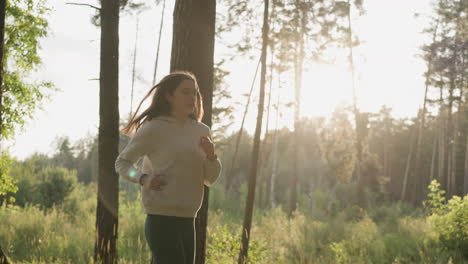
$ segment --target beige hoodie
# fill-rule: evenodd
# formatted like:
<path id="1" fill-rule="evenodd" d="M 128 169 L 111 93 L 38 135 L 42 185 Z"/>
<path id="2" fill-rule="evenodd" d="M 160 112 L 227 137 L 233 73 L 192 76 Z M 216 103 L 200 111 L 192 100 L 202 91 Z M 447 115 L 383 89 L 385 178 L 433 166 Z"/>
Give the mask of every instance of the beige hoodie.
<path id="1" fill-rule="evenodd" d="M 132 182 L 138 182 L 142 174 L 149 174 L 158 173 L 168 183 L 158 191 L 141 188 L 142 194 L 142 201 L 146 214 L 154 214 L 184 217 L 195 217 L 201 205 L 203 197 L 203 185 L 211 186 L 219 176 L 221 169 L 220 159 L 212 160 L 207 159 L 205 153 L 199 144 L 201 136 L 210 136 L 210 128 L 203 123 L 190 119 L 182 121 L 168 116 L 160 116 L 144 123 L 117 158 L 115 163 L 116 171 L 123 177 Z M 135 168 L 133 164 L 141 158 L 143 158 L 143 165 L 141 169 Z"/>

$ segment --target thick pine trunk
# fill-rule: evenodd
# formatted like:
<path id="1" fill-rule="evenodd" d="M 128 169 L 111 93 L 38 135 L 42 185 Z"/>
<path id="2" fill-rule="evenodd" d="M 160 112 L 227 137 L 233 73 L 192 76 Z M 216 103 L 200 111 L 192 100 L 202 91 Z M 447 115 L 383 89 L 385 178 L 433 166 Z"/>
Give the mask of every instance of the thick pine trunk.
<path id="1" fill-rule="evenodd" d="M 119 5 L 118 1 L 108 0 L 102 0 L 101 17 L 101 43 L 100 50 L 101 54 L 100 75 L 100 102 L 99 111 L 100 119 L 98 141 L 99 168 L 98 187 L 98 194 L 96 218 L 96 226 L 95 261 L 102 263 L 117 263 L 118 206 L 119 178 L 114 168 L 114 163 L 118 155 L 119 133 L 118 83 L 119 34 Z"/>
<path id="2" fill-rule="evenodd" d="M 268 36 L 269 27 L 268 20 L 269 0 L 265 0 L 264 5 L 264 14 L 262 36 L 261 68 L 260 90 L 256 125 L 252 155 L 251 166 L 250 168 L 246 206 L 242 231 L 242 240 L 238 260 L 238 264 L 243 264 L 247 263 L 248 257 L 248 249 L 249 245 L 251 224 L 252 222 L 253 208 L 255 196 L 255 191 L 257 168 L 260 150 L 260 137 L 261 133 L 264 108 L 264 96 L 266 73 L 266 67 Z"/>
<path id="3" fill-rule="evenodd" d="M 203 107 L 205 112 L 202 122 L 211 127 L 212 123 L 212 107 L 213 87 L 215 24 L 216 0 L 201 0 L 197 1 L 187 0 L 177 0 L 175 4 L 173 18 L 173 36 L 170 71 L 185 70 L 193 72 L 197 79 L 203 99 Z M 195 223 L 196 229 L 196 264 L 201 264 L 205 262 L 206 242 L 206 232 L 208 217 L 208 210 L 209 188 L 205 186 L 202 206 L 198 213 Z"/>

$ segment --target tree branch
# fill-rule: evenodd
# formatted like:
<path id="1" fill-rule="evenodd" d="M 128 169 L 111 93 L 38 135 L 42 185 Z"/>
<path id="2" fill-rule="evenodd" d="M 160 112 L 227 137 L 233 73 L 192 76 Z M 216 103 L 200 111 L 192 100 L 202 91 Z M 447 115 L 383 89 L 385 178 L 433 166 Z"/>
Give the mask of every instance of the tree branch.
<path id="1" fill-rule="evenodd" d="M 87 6 L 95 9 L 99 11 L 101 10 L 101 8 L 94 6 L 90 4 L 82 3 L 73 3 L 67 2 L 69 3 L 65 3 L 71 5 Z"/>

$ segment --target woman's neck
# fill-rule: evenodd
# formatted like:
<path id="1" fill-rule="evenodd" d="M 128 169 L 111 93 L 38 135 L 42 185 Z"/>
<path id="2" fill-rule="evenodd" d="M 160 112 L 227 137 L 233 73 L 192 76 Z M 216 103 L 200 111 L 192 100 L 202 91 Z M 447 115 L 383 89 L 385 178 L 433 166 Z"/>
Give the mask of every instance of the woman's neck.
<path id="1" fill-rule="evenodd" d="M 172 112 L 170 116 L 177 120 L 182 121 L 184 121 L 188 119 L 190 117 L 186 114 L 184 113 L 180 114 L 182 113 L 178 113 Z"/>

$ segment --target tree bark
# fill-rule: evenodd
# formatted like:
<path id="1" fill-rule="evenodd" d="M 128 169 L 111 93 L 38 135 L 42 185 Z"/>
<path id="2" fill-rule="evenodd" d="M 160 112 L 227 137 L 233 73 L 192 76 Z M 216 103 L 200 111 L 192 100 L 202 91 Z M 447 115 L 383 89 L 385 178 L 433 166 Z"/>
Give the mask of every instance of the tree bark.
<path id="1" fill-rule="evenodd" d="M 260 153 L 260 157 L 261 162 L 259 164 L 260 168 L 259 169 L 259 175 L 258 198 L 259 196 L 258 203 L 258 207 L 262 209 L 264 205 L 263 194 L 263 186 L 267 179 L 268 169 L 268 161 L 270 157 L 271 149 L 271 144 L 269 144 L 270 133 L 269 132 L 270 113 L 271 103 L 271 99 L 273 75 L 273 53 L 271 53 L 269 88 L 267 111 L 266 126 L 265 130 L 263 143 L 264 147 L 262 152 Z"/>
<path id="2" fill-rule="evenodd" d="M 468 193 L 468 136 L 466 136 L 465 154 L 464 171 L 464 190 L 463 195 L 467 195 Z"/>
<path id="3" fill-rule="evenodd" d="M 164 20 L 165 8 L 165 0 L 163 0 L 163 4 L 161 18 L 159 32 L 157 48 L 156 52 L 155 65 L 154 69 L 153 80 L 152 82 L 153 86 L 156 85 L 157 79 L 156 80 L 157 74 L 158 63 L 160 47 L 160 43 L 162 35 L 163 24 Z"/>
<path id="4" fill-rule="evenodd" d="M 252 158 L 249 179 L 245 213 L 242 231 L 242 241 L 238 260 L 238 264 L 246 264 L 248 257 L 248 251 L 253 210 L 255 195 L 255 191 L 257 168 L 260 150 L 260 138 L 262 126 L 264 103 L 264 97 L 266 73 L 266 65 L 269 26 L 268 21 L 269 0 L 264 0 L 264 12 L 262 36 L 261 69 L 260 90 L 257 119 L 252 154 Z"/>
<path id="5" fill-rule="evenodd" d="M 216 0 L 201 0 L 197 1 L 187 0 L 176 0 L 173 16 L 173 36 L 170 71 L 185 70 L 192 72 L 196 76 L 203 100 L 204 116 L 202 122 L 211 128 L 212 122 L 212 107 L 214 68 L 215 23 L 216 5 Z M 202 206 L 197 215 L 195 223 L 196 231 L 196 249 L 195 264 L 201 264 L 205 263 L 206 242 L 206 232 L 208 220 L 208 210 L 209 188 L 204 185 L 204 194 Z"/>
<path id="6" fill-rule="evenodd" d="M 427 107 L 427 98 L 430 81 L 430 76 L 432 76 L 432 60 L 434 55 L 432 50 L 428 60 L 428 69 L 426 74 L 425 83 L 425 88 L 422 111 L 419 120 L 418 132 L 415 159 L 415 175 L 414 173 L 416 184 L 414 184 L 414 190 L 415 194 L 416 202 L 418 202 L 423 198 L 422 195 L 426 187 L 427 182 L 424 181 L 425 177 L 422 169 L 421 158 L 421 148 L 422 142 L 423 132 L 425 125 L 425 119 Z M 432 42 L 435 43 L 437 35 L 438 28 L 439 22 L 437 21 L 434 32 L 432 38 Z"/>
<path id="7" fill-rule="evenodd" d="M 449 88 L 449 96 L 448 113 L 447 130 L 445 148 L 445 161 L 447 165 L 445 173 L 446 173 L 447 181 L 446 179 L 447 184 L 446 189 L 447 187 L 447 197 L 450 198 L 453 194 L 454 184 L 452 172 L 452 168 L 453 162 L 452 163 L 453 157 L 452 149 L 454 148 L 453 139 L 453 105 L 454 99 L 453 95 L 455 87 L 455 81 L 454 66 L 451 66 L 450 70 L 451 74 Z"/>
<path id="8" fill-rule="evenodd" d="M 414 145 L 414 136 L 415 132 L 413 128 L 412 130 L 410 140 L 410 145 L 409 154 L 408 152 L 406 167 L 403 182 L 402 184 L 401 201 L 405 201 L 406 198 L 407 200 L 406 193 L 406 192 L 408 184 L 411 171 L 411 166 L 413 153 Z"/>
<path id="9" fill-rule="evenodd" d="M 118 83 L 119 34 L 119 5 L 118 1 L 108 0 L 102 0 L 101 17 L 101 42 L 100 51 L 101 55 L 100 64 L 100 104 L 99 109 L 100 121 L 99 126 L 98 145 L 99 165 L 98 190 L 96 218 L 96 230 L 97 234 L 96 238 L 94 260 L 100 263 L 117 263 L 118 210 L 119 178 L 114 168 L 114 163 L 118 155 L 119 133 Z"/>
<path id="10" fill-rule="evenodd" d="M 433 146 L 432 153 L 431 162 L 430 173 L 430 177 L 429 182 L 432 182 L 433 178 L 434 180 L 435 168 L 437 152 L 438 136 L 437 131 L 434 136 Z"/>
<path id="11" fill-rule="evenodd" d="M 276 107 L 277 106 L 276 112 L 275 125 L 275 131 L 273 136 L 272 157 L 272 162 L 271 171 L 268 178 L 266 192 L 266 198 L 269 202 L 270 208 L 275 208 L 275 184 L 277 172 L 278 150 L 278 123 L 280 116 L 280 90 L 281 86 L 280 75 L 279 73 L 278 80 L 278 91 Z"/>
<path id="12" fill-rule="evenodd" d="M 445 162 L 445 142 L 446 144 L 445 137 L 445 128 L 446 130 L 445 121 L 445 113 L 443 99 L 443 86 L 441 86 L 439 90 L 439 101 L 440 105 L 439 107 L 438 134 L 438 150 L 439 148 L 438 155 L 438 180 L 440 184 L 442 190 L 446 190 L 446 178 L 444 174 Z"/>
<path id="13" fill-rule="evenodd" d="M 0 246 L 0 264 L 8 264 L 9 262 L 6 256 Z"/>
<path id="14" fill-rule="evenodd" d="M 235 148 L 229 169 L 227 174 L 226 175 L 225 191 L 227 194 L 230 190 L 232 184 L 233 178 L 233 173 L 235 164 L 241 139 L 246 116 L 248 112 L 249 107 L 252 94 L 259 66 L 260 66 L 261 59 L 260 59 L 257 65 L 253 80 L 251 86 L 251 87 L 246 105 L 244 110 L 243 117 L 241 122 L 241 126 L 237 135 L 236 144 L 235 143 Z"/>
<path id="15" fill-rule="evenodd" d="M 5 26 L 6 8 L 6 4 L 7 0 L 2 0 L 0 3 L 0 151 L 2 151 L 2 147 L 1 143 L 3 127 L 3 83 L 4 67 L 4 42 Z"/>
<path id="16" fill-rule="evenodd" d="M 304 40 L 306 20 L 306 13 L 301 5 L 302 0 L 296 0 L 297 10 L 299 19 L 298 30 L 298 41 L 296 46 L 294 62 L 295 69 L 295 110 L 294 114 L 293 155 L 293 170 L 291 174 L 290 191 L 290 200 L 289 217 L 292 217 L 297 208 L 297 186 L 300 163 L 299 165 L 300 141 L 302 129 L 300 122 L 301 91 L 302 82 L 302 78 L 304 51 Z"/>

